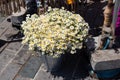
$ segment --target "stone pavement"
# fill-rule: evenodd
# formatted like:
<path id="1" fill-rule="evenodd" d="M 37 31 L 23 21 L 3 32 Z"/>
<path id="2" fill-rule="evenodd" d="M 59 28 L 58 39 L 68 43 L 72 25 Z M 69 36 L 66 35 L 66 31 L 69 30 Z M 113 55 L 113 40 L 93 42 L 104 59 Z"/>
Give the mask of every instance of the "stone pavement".
<path id="1" fill-rule="evenodd" d="M 11 22 L 8 22 L 7 19 L 11 17 L 7 17 L 1 24 L 0 22 L 0 80 L 83 80 L 81 79 L 89 80 L 93 80 L 89 75 L 87 68 L 87 64 L 88 62 L 85 55 L 87 53 L 83 52 L 81 54 L 69 55 L 67 56 L 65 64 L 61 66 L 61 68 L 56 72 L 47 72 L 42 59 L 40 56 L 36 55 L 34 56 L 30 54 L 34 54 L 36 53 L 32 51 L 28 51 L 28 46 L 26 45 L 21 44 L 21 41 L 15 41 L 10 42 L 10 41 L 15 39 L 10 36 L 17 34 L 18 32 L 18 30 L 12 27 L 12 26 Z"/>
<path id="2" fill-rule="evenodd" d="M 57 72 L 48 72 L 46 71 L 46 67 L 44 63 L 43 62 L 42 57 L 37 55 L 31 55 L 36 53 L 32 51 L 28 51 L 28 46 L 26 45 L 21 44 L 21 42 L 20 41 L 10 42 L 10 40 L 14 40 L 11 36 L 18 33 L 18 30 L 14 29 L 12 26 L 11 22 L 8 22 L 6 18 L 1 24 L 0 22 L 0 80 L 97 80 L 95 79 L 90 77 L 88 71 L 88 64 L 89 62 L 87 57 L 86 52 L 83 51 L 79 53 L 81 54 L 70 55 L 66 58 L 66 62 L 60 68 Z M 99 13 L 103 13 L 101 12 L 98 13 L 98 6 L 94 6 L 94 5 L 95 4 L 91 5 L 90 6 L 87 10 L 85 20 L 89 23 L 91 23 L 91 29 L 93 29 L 94 34 L 90 33 L 95 36 L 99 34 L 100 34 L 99 28 L 98 30 L 95 30 L 95 26 L 96 26 L 100 27 L 102 23 L 103 18 L 103 14 L 99 14 Z M 94 7 L 97 9 L 95 12 L 95 9 L 90 9 Z M 103 4 L 100 4 L 101 8 L 102 7 L 101 5 Z M 87 18 L 90 17 L 89 19 Z M 97 24 L 99 23 L 100 25 Z M 94 16 L 95 15 L 97 16 Z M 94 20 L 95 19 L 97 20 Z"/>
<path id="3" fill-rule="evenodd" d="M 8 41 L 13 39 L 9 38 L 11 35 L 17 34 L 18 30 L 12 28 L 12 27 L 11 23 L 6 20 L 9 18 L 9 17 L 3 21 L 0 25 L 0 47 L 1 45 L 0 50 L 0 80 L 13 80 L 15 76 L 16 76 L 19 71 L 23 66 L 29 58 L 30 56 L 30 54 L 27 54 L 27 47 L 21 44 L 21 42 L 15 42 L 9 43 Z"/>
<path id="4" fill-rule="evenodd" d="M 11 22 L 6 21 L 11 17 L 7 17 L 4 21 L 0 23 L 0 80 L 80 80 L 87 77 L 88 78 L 90 78 L 88 74 L 88 71 L 83 66 L 84 70 L 80 69 L 83 72 L 79 73 L 79 71 L 78 66 L 83 67 L 78 64 L 80 60 L 78 55 L 72 55 L 75 57 L 70 57 L 72 58 L 68 59 L 68 63 L 66 65 L 62 66 L 62 70 L 61 68 L 57 73 L 51 73 L 46 71 L 43 61 L 41 57 L 37 55 L 30 55 L 32 54 L 36 54 L 35 52 L 31 51 L 28 50 L 28 46 L 26 45 L 21 44 L 21 41 L 15 41 L 9 42 L 12 40 L 14 40 L 14 38 L 10 36 L 17 34 L 18 32 L 18 30 L 12 27 L 12 26 Z M 80 64 L 84 66 L 84 63 L 82 63 Z M 83 61 L 81 57 L 81 61 L 85 62 Z M 87 74 L 87 75 L 85 74 L 86 72 Z"/>

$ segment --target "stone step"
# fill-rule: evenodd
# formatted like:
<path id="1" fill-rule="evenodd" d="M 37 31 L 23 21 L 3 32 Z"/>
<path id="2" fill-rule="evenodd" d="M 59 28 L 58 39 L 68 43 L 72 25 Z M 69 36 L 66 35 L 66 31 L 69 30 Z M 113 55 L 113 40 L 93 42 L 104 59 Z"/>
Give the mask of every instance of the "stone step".
<path id="1" fill-rule="evenodd" d="M 106 50 L 99 50 L 95 51 L 92 55 L 91 53 L 91 63 L 93 70 L 99 70 L 97 71 L 102 70 L 107 70 L 120 68 L 120 63 L 119 65 L 120 61 L 120 54 L 116 53 L 116 50 L 112 49 L 108 49 Z M 120 51 L 120 48 L 117 50 Z"/>
<path id="2" fill-rule="evenodd" d="M 2 60 L 2 64 L 1 62 L 0 65 L 3 67 L 0 67 L 1 71 L 0 69 L 1 73 L 0 71 L 0 79 L 3 80 L 14 80 L 14 79 L 18 74 L 18 73 L 24 65 L 28 60 L 30 56 L 29 52 L 28 54 L 27 52 L 28 48 L 27 50 L 27 46 L 21 46 L 19 50 L 15 53 L 14 52 L 14 56 L 10 57 L 11 56 L 8 56 L 8 53 L 10 52 L 6 52 L 6 54 L 8 57 L 4 58 L 6 57 L 2 58 L 0 58 L 0 59 L 4 59 Z"/>

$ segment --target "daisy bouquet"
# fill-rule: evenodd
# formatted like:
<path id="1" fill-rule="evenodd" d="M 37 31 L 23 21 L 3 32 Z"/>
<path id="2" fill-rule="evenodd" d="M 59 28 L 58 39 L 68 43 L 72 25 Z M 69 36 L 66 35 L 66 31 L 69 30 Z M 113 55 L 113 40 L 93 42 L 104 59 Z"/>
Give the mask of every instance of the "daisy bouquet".
<path id="1" fill-rule="evenodd" d="M 61 9 L 57 8 L 53 8 L 49 7 L 47 11 L 43 14 L 39 15 L 39 16 L 35 14 L 30 17 L 29 14 L 26 18 L 26 21 L 23 22 L 22 27 L 24 35 L 25 35 L 22 42 L 23 44 L 28 43 L 30 51 L 31 50 L 35 50 L 36 48 L 42 52 L 42 54 L 45 54 L 54 56 L 58 56 L 65 53 L 65 51 L 69 51 L 73 54 L 76 53 L 76 49 L 80 49 L 82 48 L 82 44 L 83 40 L 86 36 L 88 33 L 88 25 L 84 20 L 79 14 L 73 14 L 73 13 L 68 11 L 63 8 Z"/>

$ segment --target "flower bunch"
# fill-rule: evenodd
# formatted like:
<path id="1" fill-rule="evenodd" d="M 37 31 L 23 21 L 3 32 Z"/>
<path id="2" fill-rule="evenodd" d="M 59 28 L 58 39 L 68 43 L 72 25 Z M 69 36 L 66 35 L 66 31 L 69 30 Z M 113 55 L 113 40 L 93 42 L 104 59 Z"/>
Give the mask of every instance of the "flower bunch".
<path id="1" fill-rule="evenodd" d="M 23 43 L 28 43 L 30 49 L 34 50 L 36 48 L 43 52 L 43 53 L 54 56 L 57 56 L 61 54 L 64 54 L 66 50 L 69 50 L 72 54 L 76 53 L 76 49 L 82 47 L 82 42 L 86 35 L 87 35 L 88 31 L 88 25 L 83 19 L 80 15 L 76 14 L 74 14 L 68 11 L 63 8 L 61 9 L 57 8 L 53 8 L 49 7 L 47 11 L 43 14 L 39 16 L 35 14 L 30 17 L 31 16 L 27 16 L 26 21 L 23 22 L 22 26 L 24 33 Z"/>

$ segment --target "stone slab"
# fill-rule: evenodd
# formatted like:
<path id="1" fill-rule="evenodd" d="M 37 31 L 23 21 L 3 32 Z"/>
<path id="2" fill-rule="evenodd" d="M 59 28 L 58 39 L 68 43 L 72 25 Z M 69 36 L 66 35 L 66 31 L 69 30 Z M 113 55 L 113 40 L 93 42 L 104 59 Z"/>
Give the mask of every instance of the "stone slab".
<path id="1" fill-rule="evenodd" d="M 45 66 L 46 65 L 42 64 L 39 69 L 33 80 L 64 80 L 63 77 L 54 77 L 51 73 L 46 71 Z"/>
<path id="2" fill-rule="evenodd" d="M 27 49 L 26 49 L 23 47 L 14 58 L 6 67 L 0 74 L 0 79 L 3 80 L 13 80 L 21 69 L 26 62 L 27 60 L 28 62 L 28 60 L 30 56 L 30 55 L 31 54 L 27 53 Z"/>
<path id="3" fill-rule="evenodd" d="M 0 53 L 5 49 L 8 44 L 6 44 L 1 47 L 0 48 Z"/>
<path id="4" fill-rule="evenodd" d="M 0 40 L 5 40 L 6 41 L 10 35 L 12 35 L 15 34 L 17 30 L 15 30 L 12 28 L 12 25 L 11 22 L 8 22 L 8 20 L 7 19 L 10 18 L 10 16 L 8 17 L 4 21 L 0 23 Z M 6 44 L 0 47 L 0 52 L 2 52 L 6 47 L 8 45 L 8 43 L 5 43 Z M 13 30 L 14 30 L 14 31 Z M 15 33 L 14 32 L 15 32 Z M 11 33 L 11 34 L 10 34 Z M 7 36 L 8 36 L 8 37 Z"/>
<path id="5" fill-rule="evenodd" d="M 12 38 L 12 36 L 18 33 L 18 30 L 13 28 L 11 28 L 9 27 L 0 37 L 0 39 L 7 41 L 10 41 Z"/>
<path id="6" fill-rule="evenodd" d="M 21 47 L 16 53 L 12 51 L 7 50 L 5 49 L 0 55 L 0 75 L 2 73 L 11 62 L 19 52 L 22 48 L 24 46 L 21 46 Z"/>
<path id="7" fill-rule="evenodd" d="M 2 34 L 9 28 L 5 27 L 1 27 L 3 28 L 0 28 L 0 36 L 2 36 Z"/>
<path id="8" fill-rule="evenodd" d="M 9 38 L 5 35 L 3 34 L 0 38 L 0 43 L 1 47 L 0 48 L 0 52 L 2 52 L 5 48 L 13 51 L 18 51 L 21 46 L 22 46 L 21 42 L 16 42 L 8 43 L 7 40 L 12 40 L 14 38 Z M 9 36 L 14 35 L 12 34 L 9 35 L 9 33 L 8 34 Z M 5 33 L 7 33 L 6 31 Z M 2 46 L 2 44 L 3 44 L 3 45 Z"/>
<path id="9" fill-rule="evenodd" d="M 19 49 L 23 44 L 20 43 L 22 42 L 11 42 L 13 43 L 9 43 L 9 45 L 5 48 L 9 50 L 15 51 L 15 52 L 19 50 Z"/>
<path id="10" fill-rule="evenodd" d="M 6 68 L 0 75 L 0 79 L 3 80 L 13 80 L 16 74 L 16 72 L 17 74 L 20 69 L 21 65 L 12 63 L 10 65 L 6 67 Z"/>
<path id="11" fill-rule="evenodd" d="M 0 74 L 4 68 L 5 68 L 8 63 L 9 65 L 9 61 L 11 61 L 11 58 L 12 60 L 15 55 L 16 54 L 11 51 L 5 50 L 0 54 Z"/>
<path id="12" fill-rule="evenodd" d="M 41 56 L 31 56 L 30 58 L 21 70 L 15 79 L 16 80 L 18 80 L 22 78 L 22 80 L 29 79 L 33 79 L 37 72 L 38 72 L 40 65 L 41 67 L 42 61 L 40 57 Z M 32 53 L 37 54 L 35 52 L 31 51 L 29 52 Z"/>
<path id="13" fill-rule="evenodd" d="M 115 50 L 113 49 L 110 49 L 106 50 L 99 50 L 95 51 L 92 55 L 91 53 L 91 64 L 93 69 L 96 70 L 106 70 L 120 68 L 120 54 L 117 54 Z M 120 51 L 120 48 L 117 50 Z"/>
<path id="14" fill-rule="evenodd" d="M 9 18 L 10 18 L 10 16 L 8 17 L 1 23 L 0 24 L 0 37 L 11 25 L 12 27 L 12 24 L 6 20 Z"/>
<path id="15" fill-rule="evenodd" d="M 12 62 L 18 64 L 22 65 L 27 61 L 31 54 L 28 50 L 28 47 L 27 49 L 25 44 L 19 53 L 18 53 Z"/>
<path id="16" fill-rule="evenodd" d="M 44 64 L 42 64 L 34 78 L 34 80 L 41 80 L 39 79 L 44 80 L 54 80 L 54 77 L 49 73 L 51 72 L 46 72 L 44 68 Z"/>
<path id="17" fill-rule="evenodd" d="M 3 16 L 2 16 L 1 12 L 0 14 L 0 23 L 2 23 L 5 19 L 7 17 Z"/>
<path id="18" fill-rule="evenodd" d="M 34 80 L 32 78 L 24 77 L 20 75 L 18 75 L 17 78 L 13 79 L 16 80 Z"/>

